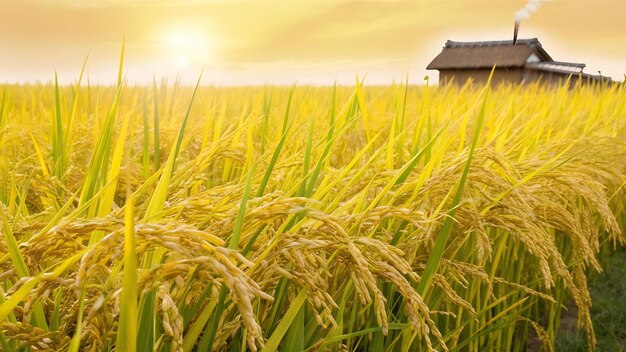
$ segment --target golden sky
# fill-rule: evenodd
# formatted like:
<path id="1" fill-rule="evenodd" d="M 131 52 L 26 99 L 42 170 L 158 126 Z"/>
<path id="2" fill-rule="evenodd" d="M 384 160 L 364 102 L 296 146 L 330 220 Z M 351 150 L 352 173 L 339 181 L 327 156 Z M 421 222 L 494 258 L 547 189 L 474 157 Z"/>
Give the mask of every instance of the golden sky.
<path id="1" fill-rule="evenodd" d="M 87 69 L 90 81 L 106 83 L 116 80 L 117 62 L 122 39 L 125 34 L 127 47 L 127 78 L 130 83 L 151 80 L 152 75 L 177 77 L 190 82 L 205 68 L 204 82 L 222 85 L 275 83 L 279 84 L 300 83 L 331 84 L 336 80 L 341 83 L 352 83 L 356 74 L 367 75 L 366 83 L 382 83 L 403 80 L 408 71 L 412 82 L 420 83 L 426 73 L 436 79 L 436 72 L 426 71 L 425 67 L 447 40 L 499 40 L 511 38 L 515 12 L 526 4 L 526 0 L 186 0 L 175 1 L 154 0 L 0 0 L 0 81 L 49 81 L 57 70 L 62 81 L 71 82 L 77 78 L 84 59 L 89 52 Z M 599 70 L 622 81 L 626 72 L 626 0 L 552 0 L 542 2 L 541 8 L 522 24 L 520 37 L 538 37 L 555 60 L 587 63 L 586 72 L 595 73 Z"/>

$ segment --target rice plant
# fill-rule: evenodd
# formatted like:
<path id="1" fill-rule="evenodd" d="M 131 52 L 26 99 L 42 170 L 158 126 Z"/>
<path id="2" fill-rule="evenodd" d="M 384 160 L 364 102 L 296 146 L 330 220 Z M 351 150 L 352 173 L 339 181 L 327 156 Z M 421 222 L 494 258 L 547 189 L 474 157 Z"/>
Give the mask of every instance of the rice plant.
<path id="1" fill-rule="evenodd" d="M 587 279 L 589 272 L 602 270 L 599 258 L 624 244 L 626 163 L 626 88 L 618 87 L 527 85 L 418 87 L 405 83 L 382 87 L 366 86 L 358 78 L 354 86 L 316 87 L 309 86 L 220 88 L 158 84 L 135 86 L 124 83 L 121 63 L 117 86 L 61 86 L 57 84 L 4 85 L 0 107 L 0 341 L 5 351 L 73 350 L 104 351 L 365 351 L 523 351 L 533 344 L 552 351 L 563 310 L 570 301 L 578 310 L 578 325 L 592 350 L 595 344 Z"/>

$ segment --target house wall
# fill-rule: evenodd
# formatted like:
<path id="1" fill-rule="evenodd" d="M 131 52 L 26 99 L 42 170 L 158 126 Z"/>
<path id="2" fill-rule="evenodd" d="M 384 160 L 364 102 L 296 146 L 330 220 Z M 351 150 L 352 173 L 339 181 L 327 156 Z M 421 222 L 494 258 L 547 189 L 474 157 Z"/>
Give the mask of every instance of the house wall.
<path id="1" fill-rule="evenodd" d="M 486 84 L 491 73 L 491 69 L 474 69 L 472 70 L 459 69 L 455 70 L 440 70 L 439 80 L 440 84 L 453 83 L 461 85 L 465 84 L 470 78 L 474 84 Z M 493 84 L 506 83 L 522 83 L 522 68 L 510 69 L 500 69 L 496 68 L 492 81 Z"/>
<path id="2" fill-rule="evenodd" d="M 579 82 L 583 84 L 600 84 L 600 81 L 598 79 L 594 79 L 588 76 L 580 76 L 576 74 L 553 72 L 541 71 L 533 69 L 526 69 L 523 74 L 523 78 L 524 82 L 528 83 L 533 82 L 539 80 L 545 83 L 553 85 L 561 85 L 569 79 L 569 84 L 572 88 L 576 86 Z M 603 84 L 611 85 L 611 81 L 607 79 Z"/>
<path id="3" fill-rule="evenodd" d="M 557 86 L 562 84 L 567 81 L 570 76 L 573 76 L 570 80 L 570 85 L 574 86 L 578 80 L 578 77 L 563 73 L 542 71 L 531 69 L 525 69 L 523 75 L 523 81 L 526 83 L 531 83 L 536 81 L 540 81 L 548 84 Z"/>
<path id="4" fill-rule="evenodd" d="M 525 83 L 531 83 L 537 81 L 556 86 L 564 83 L 570 78 L 569 84 L 573 89 L 579 82 L 583 84 L 599 84 L 599 79 L 594 79 L 587 75 L 581 77 L 576 74 L 545 71 L 527 68 L 525 69 L 520 68 L 518 69 L 496 69 L 492 81 L 494 85 L 502 83 L 512 83 L 516 84 Z M 461 86 L 471 79 L 474 84 L 486 84 L 491 73 L 491 69 L 477 70 L 456 69 L 454 70 L 440 70 L 439 79 L 439 84 L 453 83 Z M 603 83 L 611 86 L 610 79 Z"/>

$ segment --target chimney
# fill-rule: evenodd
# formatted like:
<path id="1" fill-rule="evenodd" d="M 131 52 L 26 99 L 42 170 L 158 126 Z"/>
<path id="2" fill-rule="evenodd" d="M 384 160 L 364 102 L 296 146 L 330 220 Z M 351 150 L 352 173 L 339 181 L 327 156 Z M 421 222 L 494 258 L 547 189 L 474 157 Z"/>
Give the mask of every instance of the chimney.
<path id="1" fill-rule="evenodd" d="M 513 45 L 516 45 L 517 41 L 518 34 L 520 25 L 520 23 L 519 21 L 515 21 L 514 33 L 513 38 Z"/>

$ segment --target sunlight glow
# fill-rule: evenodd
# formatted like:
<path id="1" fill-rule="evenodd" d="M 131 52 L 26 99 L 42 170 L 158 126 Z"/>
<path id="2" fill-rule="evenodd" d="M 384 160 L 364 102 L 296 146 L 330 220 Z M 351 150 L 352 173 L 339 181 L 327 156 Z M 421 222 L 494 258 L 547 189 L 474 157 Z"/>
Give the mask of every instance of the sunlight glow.
<path id="1" fill-rule="evenodd" d="M 177 69 L 185 69 L 194 66 L 200 66 L 206 64 L 208 59 L 208 47 L 204 37 L 196 33 L 184 31 L 173 31 L 168 34 L 166 40 L 166 47 L 172 63 Z"/>

